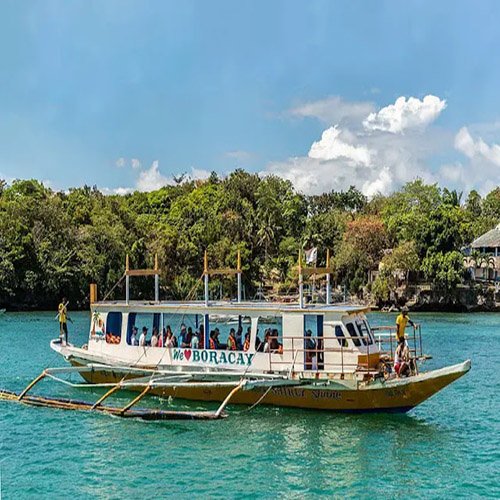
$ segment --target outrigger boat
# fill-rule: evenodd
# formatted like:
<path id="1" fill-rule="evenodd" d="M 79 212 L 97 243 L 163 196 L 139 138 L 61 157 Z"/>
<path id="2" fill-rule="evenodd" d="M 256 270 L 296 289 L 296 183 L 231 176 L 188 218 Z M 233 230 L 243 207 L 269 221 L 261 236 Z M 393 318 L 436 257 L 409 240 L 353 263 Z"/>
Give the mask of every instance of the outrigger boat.
<path id="1" fill-rule="evenodd" d="M 407 338 L 411 354 L 411 374 L 401 378 L 390 372 L 396 342 L 388 329 L 372 327 L 368 322 L 365 307 L 329 304 L 331 269 L 328 257 L 326 268 L 305 268 L 299 263 L 299 303 L 257 302 L 242 302 L 241 297 L 241 267 L 239 255 L 237 269 L 210 270 L 205 256 L 204 280 L 205 300 L 159 301 L 159 270 L 156 258 L 154 269 L 130 270 L 127 256 L 125 275 L 127 295 L 123 301 L 97 301 L 97 286 L 91 285 L 91 324 L 88 343 L 79 347 L 56 339 L 51 342 L 51 348 L 65 358 L 73 367 L 46 370 L 16 398 L 27 398 L 27 392 L 42 378 L 48 377 L 59 380 L 62 372 L 78 372 L 87 383 L 76 386 L 98 386 L 110 389 L 95 404 L 85 403 L 77 409 L 96 409 L 123 416 L 147 394 L 190 400 L 223 402 L 217 412 L 183 415 L 178 418 L 218 418 L 224 415 L 223 409 L 229 402 L 254 406 L 259 404 L 332 411 L 357 412 L 407 412 L 468 372 L 471 366 L 470 360 L 451 366 L 426 372 L 421 369 L 422 363 L 429 357 L 423 354 L 420 328 L 415 328 Z M 167 325 L 190 325 L 201 333 L 199 348 L 144 346 L 132 345 L 133 328 L 147 326 L 161 333 Z M 246 350 L 211 349 L 209 335 L 215 319 L 218 326 L 225 327 L 221 319 L 227 317 L 250 335 Z M 209 301 L 208 280 L 212 274 L 236 274 L 238 279 L 238 297 L 232 301 Z M 326 304 L 304 304 L 303 277 L 323 273 L 327 278 Z M 130 276 L 155 275 L 155 301 L 130 301 L 129 290 Z M 110 408 L 103 405 L 105 399 L 122 388 L 141 393 L 124 409 Z M 259 347 L 266 330 L 268 342 L 264 351 Z"/>

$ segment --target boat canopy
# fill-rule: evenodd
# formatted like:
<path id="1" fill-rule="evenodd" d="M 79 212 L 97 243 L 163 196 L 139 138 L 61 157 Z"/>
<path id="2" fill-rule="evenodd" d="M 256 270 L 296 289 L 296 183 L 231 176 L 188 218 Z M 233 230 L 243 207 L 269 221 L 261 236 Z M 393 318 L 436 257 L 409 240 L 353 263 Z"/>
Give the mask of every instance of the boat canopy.
<path id="1" fill-rule="evenodd" d="M 266 314 L 295 313 L 307 314 L 311 313 L 320 314 L 325 313 L 348 314 L 358 314 L 368 312 L 370 307 L 342 304 L 329 305 L 323 304 L 308 304 L 301 307 L 296 303 L 264 302 L 249 302 L 211 301 L 208 306 L 202 301 L 130 301 L 115 301 L 93 302 L 92 309 L 102 311 L 120 311 L 124 312 L 131 311 L 181 313 L 189 312 L 195 314 L 206 314 L 209 310 L 209 314 L 229 314 L 233 315 L 249 313 L 257 314 L 262 313 Z"/>

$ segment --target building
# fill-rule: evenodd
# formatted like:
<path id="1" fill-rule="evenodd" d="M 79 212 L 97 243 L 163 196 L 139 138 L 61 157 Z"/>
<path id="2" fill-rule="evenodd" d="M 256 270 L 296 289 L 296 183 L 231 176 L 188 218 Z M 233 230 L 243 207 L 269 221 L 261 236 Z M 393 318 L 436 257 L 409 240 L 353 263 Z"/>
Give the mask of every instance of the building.
<path id="1" fill-rule="evenodd" d="M 495 228 L 482 235 L 472 242 L 469 248 L 466 249 L 465 265 L 470 271 L 473 279 L 479 280 L 500 282 L 500 223 Z"/>

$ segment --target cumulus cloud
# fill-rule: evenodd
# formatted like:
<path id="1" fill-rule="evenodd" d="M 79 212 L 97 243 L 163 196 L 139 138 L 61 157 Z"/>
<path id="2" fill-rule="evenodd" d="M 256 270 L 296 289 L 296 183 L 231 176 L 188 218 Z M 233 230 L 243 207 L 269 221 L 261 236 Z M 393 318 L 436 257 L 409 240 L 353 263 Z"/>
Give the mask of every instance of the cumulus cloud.
<path id="1" fill-rule="evenodd" d="M 332 96 L 324 99 L 308 102 L 292 108 L 289 112 L 292 116 L 301 117 L 311 117 L 316 118 L 328 124 L 351 122 L 359 122 L 369 114 L 373 112 L 375 108 L 373 103 L 365 101 L 345 101 L 339 96 Z"/>
<path id="2" fill-rule="evenodd" d="M 160 188 L 172 183 L 170 179 L 162 175 L 159 169 L 159 163 L 156 159 L 151 165 L 150 169 L 142 170 L 139 174 L 139 176 L 137 180 L 136 187 L 138 191 L 149 192 Z"/>
<path id="3" fill-rule="evenodd" d="M 367 118 L 363 121 L 363 125 L 367 130 L 372 131 L 379 130 L 394 133 L 402 133 L 404 130 L 412 128 L 423 128 L 435 120 L 446 107 L 446 101 L 432 95 L 426 95 L 422 101 L 417 98 L 411 97 L 407 99 L 403 96 L 399 97 L 394 104 L 389 105 L 381 109 L 377 112 L 370 113 Z"/>
<path id="4" fill-rule="evenodd" d="M 492 163 L 497 166 L 500 166 L 500 146 L 496 144 L 489 145 L 480 138 L 474 140 L 467 127 L 462 127 L 457 134 L 454 142 L 456 149 L 472 159 L 484 159 Z"/>
<path id="5" fill-rule="evenodd" d="M 141 167 L 141 163 L 138 159 L 134 158 L 132 158 L 131 161 L 131 167 L 134 169 L 140 169 Z"/>
<path id="6" fill-rule="evenodd" d="M 427 167 L 428 159 L 445 148 L 451 148 L 453 144 L 453 135 L 435 127 L 427 129 L 427 125 L 433 121 L 446 106 L 445 101 L 433 96 L 428 96 L 423 99 L 399 97 L 395 103 L 382 108 L 375 112 L 371 107 L 364 115 L 359 114 L 357 122 L 352 122 L 350 126 L 337 124 L 324 130 L 320 139 L 312 143 L 307 156 L 291 158 L 280 162 L 273 162 L 267 165 L 266 172 L 278 175 L 292 181 L 298 190 L 308 194 L 317 194 L 329 190 L 344 190 L 355 184 L 365 195 L 371 197 L 378 193 L 388 194 L 400 185 L 419 176 L 427 182 L 437 182 L 438 176 Z M 302 111 L 302 115 L 323 116 L 313 106 Z"/>
<path id="7" fill-rule="evenodd" d="M 338 126 L 334 126 L 327 129 L 323 132 L 320 140 L 313 143 L 308 154 L 309 157 L 324 160 L 332 160 L 342 158 L 353 163 L 368 166 L 371 161 L 371 151 L 363 145 L 356 146 L 348 143 L 342 136 L 342 131 Z"/>

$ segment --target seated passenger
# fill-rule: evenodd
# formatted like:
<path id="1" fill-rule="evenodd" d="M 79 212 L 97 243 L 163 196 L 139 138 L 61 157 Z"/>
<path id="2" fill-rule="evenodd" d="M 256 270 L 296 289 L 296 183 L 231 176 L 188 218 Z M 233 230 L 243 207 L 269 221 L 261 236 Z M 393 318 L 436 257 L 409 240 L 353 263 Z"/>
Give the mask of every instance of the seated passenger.
<path id="1" fill-rule="evenodd" d="M 164 328 L 162 332 L 158 332 L 158 342 L 157 346 L 159 347 L 163 347 L 164 345 L 164 336 L 165 330 Z"/>
<path id="2" fill-rule="evenodd" d="M 138 332 L 138 328 L 135 326 L 132 327 L 132 332 L 130 341 L 130 345 L 134 346 L 138 346 L 139 344 L 139 340 L 137 337 Z"/>
<path id="3" fill-rule="evenodd" d="M 198 338 L 199 342 L 199 348 L 205 349 L 205 341 L 204 326 L 202 323 L 199 328 Z"/>
<path id="4" fill-rule="evenodd" d="M 157 347 L 158 343 L 158 333 L 156 327 L 153 327 L 153 330 L 151 339 L 150 343 L 151 347 Z"/>
<path id="5" fill-rule="evenodd" d="M 271 353 L 282 354 L 283 354 L 283 347 L 281 343 L 279 343 L 278 338 L 273 336 L 271 339 L 270 349 Z"/>
<path id="6" fill-rule="evenodd" d="M 240 352 L 243 348 L 243 344 L 242 333 L 243 329 L 240 325 L 236 333 L 236 338 L 237 350 L 240 350 Z"/>
<path id="7" fill-rule="evenodd" d="M 410 360 L 410 356 L 409 349 L 407 344 L 401 341 L 396 349 L 394 357 L 394 369 L 396 373 L 399 377 L 406 377 L 410 375 L 410 366 L 409 364 Z"/>
<path id="8" fill-rule="evenodd" d="M 190 347 L 193 349 L 198 349 L 199 347 L 199 333 L 197 332 L 193 334 L 191 338 L 191 342 Z"/>
<path id="9" fill-rule="evenodd" d="M 147 331 L 148 331 L 147 327 L 144 326 L 142 329 L 142 332 L 139 339 L 139 346 L 145 347 L 147 344 Z"/>
<path id="10" fill-rule="evenodd" d="M 227 348 L 229 350 L 237 350 L 237 346 L 236 333 L 234 328 L 231 328 L 230 331 L 228 339 Z"/>
<path id="11" fill-rule="evenodd" d="M 267 329 L 265 333 L 265 337 L 264 342 L 263 352 L 266 353 L 270 352 L 271 345 L 270 338 L 270 333 L 271 335 L 270 329 Z"/>
<path id="12" fill-rule="evenodd" d="M 218 329 L 217 329 L 210 331 L 210 337 L 209 341 L 210 345 L 210 349 L 220 349 L 220 343 L 218 339 L 219 332 Z"/>
<path id="13" fill-rule="evenodd" d="M 243 351 L 248 351 L 250 347 L 250 332 L 248 332 L 245 334 L 245 338 L 243 346 Z"/>
<path id="14" fill-rule="evenodd" d="M 263 352 L 264 347 L 264 343 L 261 340 L 258 335 L 258 329 L 257 332 L 255 346 L 256 352 Z"/>
<path id="15" fill-rule="evenodd" d="M 189 343 L 187 337 L 187 330 L 185 324 L 181 324 L 181 328 L 179 336 L 179 341 L 180 347 L 186 348 L 184 347 L 189 347 Z"/>
<path id="16" fill-rule="evenodd" d="M 176 339 L 172 332 L 170 325 L 167 325 L 165 337 L 165 347 L 169 348 L 176 347 Z"/>

